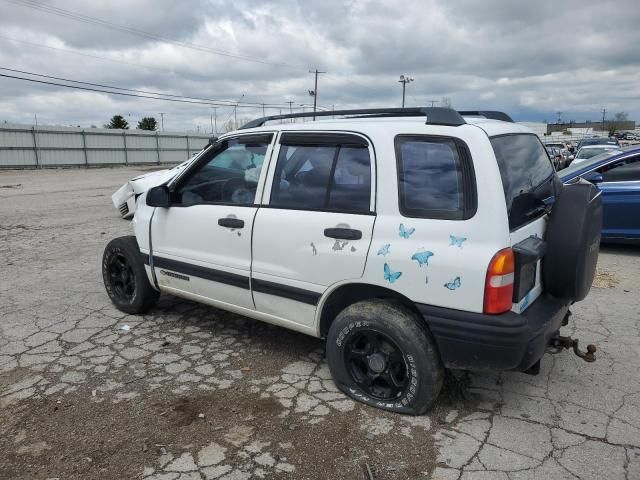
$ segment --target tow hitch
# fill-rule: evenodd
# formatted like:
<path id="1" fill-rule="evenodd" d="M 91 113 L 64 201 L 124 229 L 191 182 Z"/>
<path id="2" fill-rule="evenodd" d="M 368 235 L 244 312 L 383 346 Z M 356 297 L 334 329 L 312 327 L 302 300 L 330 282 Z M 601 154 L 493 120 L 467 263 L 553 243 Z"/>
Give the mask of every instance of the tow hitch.
<path id="1" fill-rule="evenodd" d="M 549 353 L 558 353 L 564 349 L 573 349 L 574 353 L 585 361 L 590 363 L 596 361 L 595 353 L 597 350 L 596 346 L 592 344 L 587 345 L 587 350 L 586 352 L 579 350 L 579 343 L 577 339 L 574 339 L 568 336 L 562 336 L 558 335 L 549 340 L 549 347 L 555 348 L 555 351 L 551 350 Z"/>

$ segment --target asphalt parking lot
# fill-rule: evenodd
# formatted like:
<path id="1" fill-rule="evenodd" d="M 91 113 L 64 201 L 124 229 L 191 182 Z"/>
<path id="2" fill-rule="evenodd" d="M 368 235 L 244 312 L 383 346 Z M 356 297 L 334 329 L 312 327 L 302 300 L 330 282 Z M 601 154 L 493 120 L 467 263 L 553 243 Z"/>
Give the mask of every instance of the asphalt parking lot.
<path id="1" fill-rule="evenodd" d="M 147 316 L 126 316 L 112 306 L 101 283 L 100 262 L 103 248 L 112 237 L 130 234 L 130 222 L 120 219 L 110 200 L 111 192 L 141 171 L 135 168 L 0 172 L 0 452 L 0 479 L 247 479 L 251 478 L 340 479 L 540 479 L 640 479 L 640 247 L 603 247 L 595 284 L 588 298 L 575 306 L 567 333 L 598 347 L 597 362 L 588 364 L 568 351 L 544 357 L 538 377 L 514 373 L 462 374 L 449 378 L 439 404 L 424 417 L 407 417 L 386 413 L 352 402 L 335 389 L 325 362 L 322 341 L 194 303 L 165 296 Z"/>

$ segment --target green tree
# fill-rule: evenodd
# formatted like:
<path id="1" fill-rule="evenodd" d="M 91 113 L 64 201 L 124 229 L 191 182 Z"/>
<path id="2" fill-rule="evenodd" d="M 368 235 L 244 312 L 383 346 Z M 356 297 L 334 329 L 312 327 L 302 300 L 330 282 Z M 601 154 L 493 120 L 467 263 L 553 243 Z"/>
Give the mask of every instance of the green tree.
<path id="1" fill-rule="evenodd" d="M 114 115 L 111 119 L 109 123 L 104 125 L 104 128 L 113 129 L 129 129 L 129 127 L 128 123 L 124 117 L 120 115 Z"/>
<path id="2" fill-rule="evenodd" d="M 156 119 L 153 117 L 144 117 L 138 122 L 137 129 L 144 130 L 155 131 L 158 129 L 158 125 Z"/>

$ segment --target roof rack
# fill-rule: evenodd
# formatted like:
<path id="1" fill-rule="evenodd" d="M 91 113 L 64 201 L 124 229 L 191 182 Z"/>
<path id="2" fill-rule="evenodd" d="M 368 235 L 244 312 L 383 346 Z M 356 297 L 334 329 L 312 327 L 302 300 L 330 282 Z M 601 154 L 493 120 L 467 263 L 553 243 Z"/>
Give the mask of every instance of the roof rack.
<path id="1" fill-rule="evenodd" d="M 459 111 L 458 113 L 463 116 L 479 116 L 483 117 L 487 119 L 498 120 L 507 122 L 514 123 L 513 119 L 507 114 L 503 112 L 497 111 L 488 111 Z"/>
<path id="2" fill-rule="evenodd" d="M 435 107 L 414 107 L 412 108 L 381 108 L 326 111 L 306 112 L 267 116 L 253 120 L 240 127 L 240 129 L 245 129 L 263 126 L 266 122 L 276 120 L 301 118 L 339 116 L 350 116 L 354 118 L 408 117 L 422 116 L 426 116 L 426 124 L 452 126 L 459 126 L 465 124 L 464 115 L 471 116 L 481 116 L 488 119 L 499 120 L 513 123 L 511 117 L 505 113 L 497 111 L 457 111 L 451 108 Z"/>
<path id="3" fill-rule="evenodd" d="M 397 117 L 405 117 L 426 116 L 426 123 L 430 124 L 452 126 L 459 126 L 466 123 L 460 114 L 455 110 L 447 108 L 435 107 L 417 107 L 413 108 L 383 108 L 322 111 L 297 113 L 267 116 L 253 120 L 240 127 L 240 129 L 245 129 L 262 126 L 269 121 L 285 119 L 338 116 L 356 116 L 356 118 Z"/>

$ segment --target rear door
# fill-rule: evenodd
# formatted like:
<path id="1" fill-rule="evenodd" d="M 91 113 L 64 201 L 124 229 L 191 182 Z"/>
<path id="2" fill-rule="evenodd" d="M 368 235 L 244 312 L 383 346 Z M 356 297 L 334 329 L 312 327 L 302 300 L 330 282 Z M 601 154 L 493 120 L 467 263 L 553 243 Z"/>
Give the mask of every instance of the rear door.
<path id="1" fill-rule="evenodd" d="M 373 150 L 366 138 L 354 134 L 309 132 L 305 133 L 287 132 L 281 135 L 278 148 L 274 155 L 277 161 L 271 162 L 262 204 L 256 215 L 253 238 L 252 289 L 256 310 L 307 326 L 313 325 L 317 303 L 322 293 L 332 284 L 362 277 L 375 219 L 373 188 L 375 176 Z"/>
<path id="2" fill-rule="evenodd" d="M 547 213 L 555 200 L 557 180 L 553 166 L 542 143 L 535 134 L 508 134 L 492 137 L 491 141 L 500 169 L 508 213 L 511 244 L 512 248 L 532 236 L 544 239 Z M 541 282 L 540 259 L 523 266 L 516 271 L 514 301 L 514 311 L 519 312 L 523 311 L 539 296 L 543 289 Z M 518 256 L 515 262 L 518 268 Z"/>

